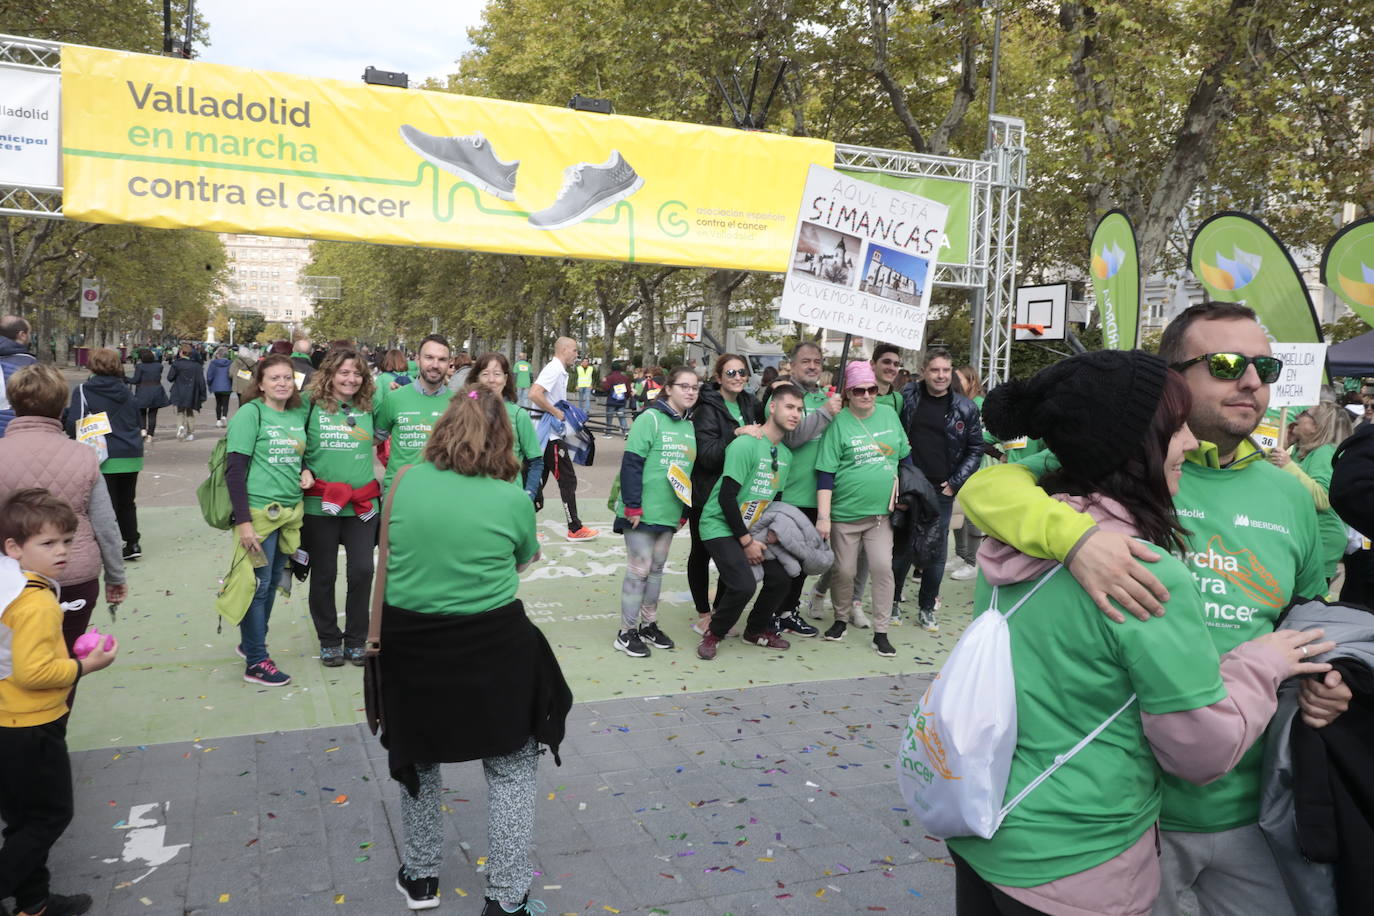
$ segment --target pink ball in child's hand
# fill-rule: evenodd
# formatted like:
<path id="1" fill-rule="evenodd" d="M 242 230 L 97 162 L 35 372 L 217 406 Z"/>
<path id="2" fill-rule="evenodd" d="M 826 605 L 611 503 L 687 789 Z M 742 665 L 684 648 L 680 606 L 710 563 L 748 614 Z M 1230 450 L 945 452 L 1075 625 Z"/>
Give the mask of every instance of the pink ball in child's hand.
<path id="1" fill-rule="evenodd" d="M 73 646 L 73 654 L 76 659 L 85 659 L 100 643 L 102 636 L 104 637 L 103 651 L 108 651 L 114 646 L 114 637 L 110 634 L 101 634 L 97 628 L 77 638 Z"/>

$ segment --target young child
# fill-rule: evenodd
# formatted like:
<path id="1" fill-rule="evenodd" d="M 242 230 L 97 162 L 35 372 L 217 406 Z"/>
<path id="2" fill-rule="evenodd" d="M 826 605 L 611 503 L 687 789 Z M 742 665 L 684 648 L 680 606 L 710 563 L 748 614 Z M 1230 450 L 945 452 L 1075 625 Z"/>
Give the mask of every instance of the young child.
<path id="1" fill-rule="evenodd" d="M 0 815 L 7 827 L 0 853 L 0 900 L 14 897 L 16 916 L 74 916 L 89 911 L 93 901 L 88 895 L 63 896 L 49 893 L 48 853 L 73 818 L 73 792 L 71 770 L 65 740 L 68 692 L 81 676 L 107 667 L 116 658 L 117 644 L 106 651 L 100 646 L 83 660 L 71 659 L 65 647 L 56 579 L 61 576 L 78 523 L 69 504 L 43 489 L 16 490 L 0 507 L 0 607 L 0 785 Z"/>

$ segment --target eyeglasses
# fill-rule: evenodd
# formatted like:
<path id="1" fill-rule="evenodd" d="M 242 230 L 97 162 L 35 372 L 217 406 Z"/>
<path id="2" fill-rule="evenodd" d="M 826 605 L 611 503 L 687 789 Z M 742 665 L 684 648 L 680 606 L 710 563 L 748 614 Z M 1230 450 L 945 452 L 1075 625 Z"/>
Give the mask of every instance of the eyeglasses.
<path id="1" fill-rule="evenodd" d="M 1262 383 L 1269 384 L 1278 380 L 1283 367 L 1283 361 L 1273 356 L 1248 356 L 1236 353 L 1208 353 L 1183 362 L 1173 364 L 1172 368 L 1181 372 L 1199 362 L 1205 362 L 1209 373 L 1215 378 L 1223 380 L 1237 380 L 1245 373 L 1247 366 L 1253 365 Z"/>
<path id="2" fill-rule="evenodd" d="M 879 388 L 876 386 L 870 386 L 866 387 L 856 387 L 849 389 L 851 396 L 862 396 L 869 395 L 876 396 L 879 392 Z"/>
<path id="3" fill-rule="evenodd" d="M 699 384 L 685 383 L 675 383 L 672 387 L 678 388 L 680 390 L 686 392 L 699 392 L 701 386 Z"/>
<path id="4" fill-rule="evenodd" d="M 750 378 L 750 371 L 746 369 L 728 369 L 723 372 L 724 377 L 733 379 L 736 378 Z"/>

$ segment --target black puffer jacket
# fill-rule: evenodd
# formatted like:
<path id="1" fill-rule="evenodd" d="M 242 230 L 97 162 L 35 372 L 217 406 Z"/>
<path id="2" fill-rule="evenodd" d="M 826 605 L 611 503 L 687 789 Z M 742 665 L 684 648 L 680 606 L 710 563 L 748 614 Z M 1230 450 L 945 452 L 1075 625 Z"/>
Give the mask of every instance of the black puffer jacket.
<path id="1" fill-rule="evenodd" d="M 951 390 L 945 415 L 946 443 L 950 472 L 948 483 L 956 493 L 967 479 L 978 470 L 985 446 L 979 409 L 969 398 Z M 902 391 L 903 405 L 901 421 L 910 441 L 912 435 L 918 406 L 924 393 L 924 384 L 918 380 L 907 385 Z"/>
<path id="2" fill-rule="evenodd" d="M 735 431 L 740 425 L 728 411 L 718 383 L 713 381 L 704 385 L 697 403 L 693 409 L 697 454 L 692 473 L 693 508 L 699 510 L 706 502 L 712 489 L 723 470 L 725 450 L 735 438 Z M 758 402 L 746 391 L 741 391 L 737 401 L 745 425 L 761 422 Z"/>
<path id="3" fill-rule="evenodd" d="M 75 439 L 77 421 L 82 417 L 82 394 L 84 389 L 86 415 L 102 412 L 107 414 L 112 431 L 105 436 L 109 458 L 123 458 L 142 457 L 144 453 L 143 441 L 140 430 L 140 421 L 133 394 L 122 377 L 104 375 L 94 375 L 73 389 L 65 424 L 68 435 Z"/>
<path id="4" fill-rule="evenodd" d="M 1374 537 L 1374 425 L 1366 424 L 1338 446 L 1333 461 L 1333 471 L 1330 488 L 1330 501 L 1342 520 L 1368 537 Z"/>

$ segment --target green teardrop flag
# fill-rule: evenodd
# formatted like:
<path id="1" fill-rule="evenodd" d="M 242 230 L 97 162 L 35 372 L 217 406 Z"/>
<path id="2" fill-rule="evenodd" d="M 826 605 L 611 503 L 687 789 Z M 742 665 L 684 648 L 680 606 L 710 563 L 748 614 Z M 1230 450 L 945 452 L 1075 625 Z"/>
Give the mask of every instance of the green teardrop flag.
<path id="1" fill-rule="evenodd" d="M 1264 224 L 1247 214 L 1229 211 L 1213 215 L 1197 229 L 1190 244 L 1189 264 L 1211 300 L 1243 303 L 1253 309 L 1271 340 L 1286 343 L 1322 342 L 1323 337 L 1307 288 L 1285 247 Z"/>
<path id="2" fill-rule="evenodd" d="M 1101 218 L 1094 232 L 1090 247 L 1091 257 L 1090 273 L 1095 299 L 1101 312 L 1104 348 L 1127 350 L 1137 347 L 1141 288 L 1136 239 L 1132 223 L 1123 211 L 1112 210 Z"/>
<path id="3" fill-rule="evenodd" d="M 1374 217 L 1367 217 L 1343 227 L 1328 243 L 1321 262 L 1321 278 L 1323 283 L 1332 290 L 1366 323 L 1374 326 Z"/>

